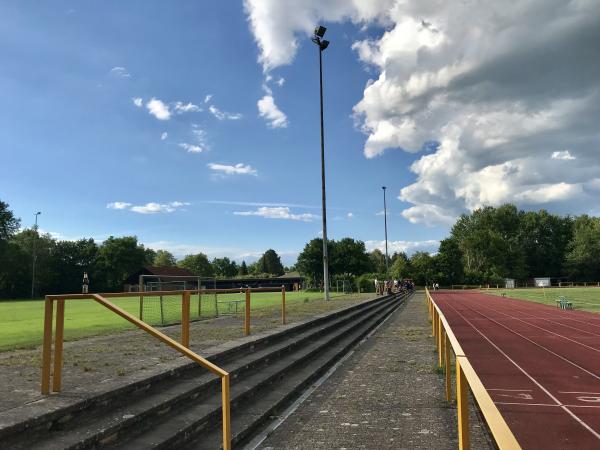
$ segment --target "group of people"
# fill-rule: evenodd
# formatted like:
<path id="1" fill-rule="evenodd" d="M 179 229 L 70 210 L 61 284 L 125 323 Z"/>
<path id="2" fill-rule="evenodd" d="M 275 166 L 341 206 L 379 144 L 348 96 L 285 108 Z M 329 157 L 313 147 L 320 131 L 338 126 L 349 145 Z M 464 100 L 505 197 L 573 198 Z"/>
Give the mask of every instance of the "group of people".
<path id="1" fill-rule="evenodd" d="M 376 278 L 374 280 L 375 290 L 378 295 L 382 295 L 386 294 L 407 292 L 414 289 L 414 283 L 409 279 L 400 280 L 396 279 L 390 280 L 385 280 L 381 281 Z"/>

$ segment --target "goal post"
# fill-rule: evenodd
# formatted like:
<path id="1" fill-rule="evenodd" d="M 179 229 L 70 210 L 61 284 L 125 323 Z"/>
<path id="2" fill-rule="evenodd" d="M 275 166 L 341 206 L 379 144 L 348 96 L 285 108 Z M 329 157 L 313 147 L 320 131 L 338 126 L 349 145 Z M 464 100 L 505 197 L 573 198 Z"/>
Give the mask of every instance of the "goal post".
<path id="1" fill-rule="evenodd" d="M 139 295 L 139 318 L 149 323 L 164 325 L 171 323 L 181 314 L 181 296 L 162 294 L 169 291 L 182 291 L 189 290 L 196 291 L 197 307 L 192 308 L 192 318 L 199 318 L 203 316 L 208 317 L 217 316 L 217 296 L 215 292 L 213 300 L 211 295 L 207 293 L 203 294 L 203 290 L 215 291 L 216 287 L 216 279 L 211 277 L 194 276 L 162 275 L 145 274 L 139 276 L 138 289 L 139 293 L 156 291 L 162 293 L 156 296 Z M 203 302 L 212 302 L 203 308 Z"/>

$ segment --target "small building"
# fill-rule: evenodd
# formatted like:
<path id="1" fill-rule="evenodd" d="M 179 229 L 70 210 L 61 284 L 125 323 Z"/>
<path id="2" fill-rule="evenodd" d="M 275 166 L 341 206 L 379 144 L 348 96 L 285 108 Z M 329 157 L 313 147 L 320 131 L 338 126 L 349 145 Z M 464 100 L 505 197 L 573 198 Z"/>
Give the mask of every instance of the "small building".
<path id="1" fill-rule="evenodd" d="M 514 289 L 515 287 L 515 279 L 507 278 L 504 279 L 506 289 Z"/>
<path id="2" fill-rule="evenodd" d="M 535 287 L 551 287 L 551 278 L 549 277 L 538 277 L 534 278 Z"/>

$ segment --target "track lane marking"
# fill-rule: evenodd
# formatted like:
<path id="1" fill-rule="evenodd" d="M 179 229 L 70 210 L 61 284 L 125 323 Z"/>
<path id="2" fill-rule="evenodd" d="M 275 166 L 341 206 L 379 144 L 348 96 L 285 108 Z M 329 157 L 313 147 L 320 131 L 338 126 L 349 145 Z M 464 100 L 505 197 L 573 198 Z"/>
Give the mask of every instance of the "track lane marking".
<path id="1" fill-rule="evenodd" d="M 600 376 L 582 367 L 576 363 L 538 343 L 500 323 L 484 314 L 466 306 L 469 311 L 473 312 L 482 316 L 488 320 L 495 323 L 509 331 L 511 333 L 516 335 L 538 347 L 559 358 L 579 369 L 584 372 L 599 380 L 600 380 Z M 464 317 L 459 311 L 452 307 L 459 315 L 464 318 Z"/>
<path id="2" fill-rule="evenodd" d="M 499 347 L 484 334 L 450 304 L 448 302 L 447 306 L 452 309 L 479 334 L 491 345 L 520 371 L 551 398 L 557 405 L 577 422 L 592 434 L 596 439 L 600 440 L 600 434 L 597 432 L 590 426 L 573 412 L 562 404 L 554 395 L 517 363 L 512 359 Z"/>
<path id="3" fill-rule="evenodd" d="M 480 306 L 494 312 L 510 317 L 510 318 L 523 323 L 532 327 L 534 327 L 544 331 L 550 333 L 574 343 L 585 347 L 589 349 L 600 353 L 600 349 L 595 348 L 583 343 L 547 329 L 531 323 L 527 322 L 524 320 L 501 311 L 482 304 L 478 305 Z M 501 323 L 484 315 L 485 319 L 492 320 L 499 324 Z M 599 337 L 600 335 L 593 335 Z"/>

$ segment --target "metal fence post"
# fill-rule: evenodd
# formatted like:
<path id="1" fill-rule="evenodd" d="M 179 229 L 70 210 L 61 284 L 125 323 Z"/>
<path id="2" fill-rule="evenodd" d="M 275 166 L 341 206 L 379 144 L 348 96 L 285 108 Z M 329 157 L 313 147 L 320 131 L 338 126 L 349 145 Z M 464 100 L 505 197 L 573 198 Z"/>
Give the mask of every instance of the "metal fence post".
<path id="1" fill-rule="evenodd" d="M 65 300 L 60 298 L 57 302 L 57 308 L 54 347 L 54 360 L 53 383 L 52 391 L 59 392 L 61 389 L 61 385 L 63 353 L 64 331 L 64 316 Z"/>
<path id="2" fill-rule="evenodd" d="M 42 357 L 42 370 L 41 393 L 46 395 L 49 394 L 50 384 L 50 368 L 51 360 L 52 338 L 53 307 L 53 301 L 46 296 L 45 303 L 44 328 L 44 333 Z"/>
<path id="3" fill-rule="evenodd" d="M 282 285 L 281 291 L 282 293 L 282 324 L 286 324 L 286 292 L 285 285 Z"/>
<path id="4" fill-rule="evenodd" d="M 223 450 L 231 450 L 231 438 L 230 415 L 230 391 L 229 374 L 222 376 L 221 380 L 222 382 L 222 421 L 223 443 Z"/>
<path id="5" fill-rule="evenodd" d="M 189 337 L 190 329 L 190 291 L 185 291 L 182 295 L 182 313 L 181 328 L 182 326 L 181 335 L 181 342 L 184 347 L 189 348 L 189 343 L 190 335 Z"/>
<path id="6" fill-rule="evenodd" d="M 247 337 L 250 333 L 250 299 L 251 293 L 250 288 L 246 288 L 245 307 L 245 316 L 244 329 L 244 333 Z"/>

